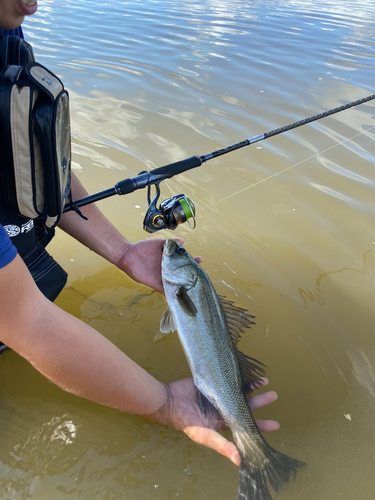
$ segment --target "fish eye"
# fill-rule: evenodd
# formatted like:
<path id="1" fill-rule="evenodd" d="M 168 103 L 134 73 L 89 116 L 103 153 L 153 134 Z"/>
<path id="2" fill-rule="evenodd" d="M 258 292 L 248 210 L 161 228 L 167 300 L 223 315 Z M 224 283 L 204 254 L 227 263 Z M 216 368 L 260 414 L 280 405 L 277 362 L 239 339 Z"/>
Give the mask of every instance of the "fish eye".
<path id="1" fill-rule="evenodd" d="M 182 247 L 177 247 L 176 249 L 176 253 L 180 255 L 184 254 L 185 253 L 185 249 Z"/>

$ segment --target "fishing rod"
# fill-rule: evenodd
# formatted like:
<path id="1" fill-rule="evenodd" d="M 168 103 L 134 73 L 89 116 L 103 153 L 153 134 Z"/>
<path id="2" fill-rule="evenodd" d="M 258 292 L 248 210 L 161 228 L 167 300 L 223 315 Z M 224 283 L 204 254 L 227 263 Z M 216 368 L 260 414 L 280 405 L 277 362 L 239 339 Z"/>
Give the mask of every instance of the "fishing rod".
<path id="1" fill-rule="evenodd" d="M 191 227 L 195 226 L 195 208 L 193 202 L 184 194 L 176 195 L 162 202 L 158 209 L 157 202 L 160 196 L 160 182 L 191 169 L 201 166 L 204 162 L 287 131 L 332 115 L 375 99 L 375 93 L 363 98 L 315 115 L 275 129 L 201 156 L 198 155 L 148 171 L 144 171 L 134 177 L 120 181 L 113 187 L 97 193 L 69 203 L 65 205 L 63 212 L 77 210 L 81 207 L 115 195 L 123 195 L 131 193 L 136 190 L 148 187 L 148 200 L 149 206 L 143 222 L 143 228 L 148 232 L 153 232 L 168 228 L 173 230 L 180 224 L 187 221 Z M 152 202 L 150 197 L 152 184 L 157 190 Z M 189 219 L 193 219 L 193 226 L 191 224 Z"/>

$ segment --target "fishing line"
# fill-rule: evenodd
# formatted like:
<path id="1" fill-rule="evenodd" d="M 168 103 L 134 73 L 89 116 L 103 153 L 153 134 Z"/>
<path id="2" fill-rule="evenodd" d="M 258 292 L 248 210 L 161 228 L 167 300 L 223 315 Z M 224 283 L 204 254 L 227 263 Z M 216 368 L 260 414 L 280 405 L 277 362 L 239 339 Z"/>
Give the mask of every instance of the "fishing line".
<path id="1" fill-rule="evenodd" d="M 373 126 L 368 129 L 342 141 L 322 151 L 315 154 L 288 167 L 248 186 L 217 201 L 209 205 L 199 209 L 197 212 L 201 212 L 206 209 L 214 206 L 220 203 L 245 191 L 263 183 L 287 171 L 292 169 L 297 166 L 301 165 L 301 164 L 325 153 L 348 142 L 355 138 L 367 133 L 375 128 L 375 126 Z"/>
<path id="2" fill-rule="evenodd" d="M 332 109 L 281 127 L 248 139 L 200 157 L 203 162 L 216 157 L 257 142 L 293 129 L 301 126 L 324 118 L 345 110 L 352 108 L 369 101 L 375 99 L 375 94 L 373 94 L 363 98 Z"/>
<path id="3" fill-rule="evenodd" d="M 375 99 L 375 93 L 366 97 L 281 127 L 220 149 L 201 156 L 197 155 L 150 171 L 144 171 L 132 178 L 125 179 L 119 182 L 113 187 L 100 192 L 75 201 L 71 200 L 64 207 L 63 212 L 74 210 L 84 217 L 78 208 L 98 201 L 114 195 L 122 195 L 131 193 L 136 190 L 148 187 L 148 199 L 149 205 L 143 223 L 143 228 L 149 232 L 153 232 L 168 228 L 173 230 L 180 224 L 192 220 L 195 228 L 195 206 L 191 199 L 184 194 L 176 195 L 157 205 L 160 194 L 160 183 L 176 175 L 200 166 L 206 161 L 285 132 L 320 119 L 351 108 Z M 295 167 L 308 159 L 306 159 L 237 192 L 214 203 L 210 207 L 237 194 Z M 155 186 L 156 194 L 151 202 L 151 186 Z M 352 139 L 348 139 L 332 147 L 340 145 Z M 333 148 L 329 148 L 323 152 Z"/>
<path id="4" fill-rule="evenodd" d="M 191 157 L 150 171 L 145 171 L 134 177 L 120 181 L 113 187 L 95 194 L 65 205 L 63 212 L 74 210 L 79 207 L 101 200 L 114 195 L 122 195 L 131 193 L 139 189 L 152 185 L 157 185 L 162 181 L 189 170 L 200 166 L 204 162 L 222 155 L 293 129 L 320 119 L 359 105 L 375 99 L 375 93 L 363 98 L 315 115 L 281 127 L 220 149 L 201 156 L 197 155 Z"/>

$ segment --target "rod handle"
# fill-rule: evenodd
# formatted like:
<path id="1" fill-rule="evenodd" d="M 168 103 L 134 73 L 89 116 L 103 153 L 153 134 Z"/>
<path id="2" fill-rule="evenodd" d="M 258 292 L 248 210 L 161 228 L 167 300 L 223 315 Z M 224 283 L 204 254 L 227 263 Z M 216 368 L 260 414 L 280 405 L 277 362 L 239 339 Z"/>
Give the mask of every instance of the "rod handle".
<path id="1" fill-rule="evenodd" d="M 200 156 L 196 155 L 189 158 L 152 170 L 148 172 L 144 172 L 135 177 L 119 181 L 115 186 L 116 194 L 122 195 L 131 193 L 137 189 L 143 188 L 149 185 L 172 177 L 176 175 L 201 165 L 202 164 L 202 160 Z"/>
<path id="2" fill-rule="evenodd" d="M 160 175 L 167 176 L 166 178 L 176 175 L 191 169 L 199 166 L 202 164 L 202 160 L 200 156 L 196 155 L 189 158 L 155 169 L 150 172 L 153 175 Z"/>

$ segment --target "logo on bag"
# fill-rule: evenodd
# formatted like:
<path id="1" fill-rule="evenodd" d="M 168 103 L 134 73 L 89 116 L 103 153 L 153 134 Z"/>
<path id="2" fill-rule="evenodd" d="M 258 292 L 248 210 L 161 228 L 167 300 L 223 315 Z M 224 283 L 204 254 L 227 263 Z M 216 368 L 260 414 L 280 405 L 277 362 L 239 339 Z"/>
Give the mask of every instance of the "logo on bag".
<path id="1" fill-rule="evenodd" d="M 31 218 L 30 220 L 21 226 L 18 226 L 13 224 L 5 225 L 4 228 L 10 238 L 15 237 L 21 234 L 27 233 L 33 229 L 34 225 L 34 222 Z"/>
<path id="2" fill-rule="evenodd" d="M 47 77 L 43 77 L 42 80 L 42 82 L 45 82 L 50 88 L 54 83 L 51 79 Z"/>
<path id="3" fill-rule="evenodd" d="M 26 233 L 32 230 L 34 226 L 34 222 L 31 218 L 29 221 L 21 226 L 21 233 Z"/>
<path id="4" fill-rule="evenodd" d="M 19 226 L 13 225 L 8 225 L 4 226 L 4 228 L 6 231 L 9 237 L 14 237 L 20 234 L 21 230 Z"/>

